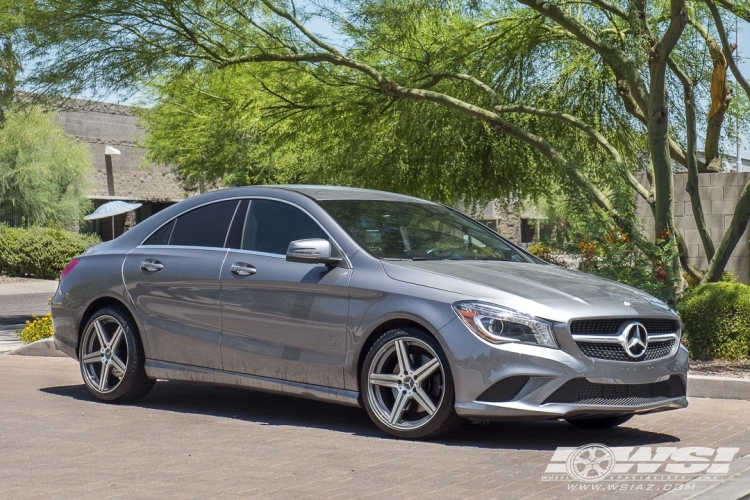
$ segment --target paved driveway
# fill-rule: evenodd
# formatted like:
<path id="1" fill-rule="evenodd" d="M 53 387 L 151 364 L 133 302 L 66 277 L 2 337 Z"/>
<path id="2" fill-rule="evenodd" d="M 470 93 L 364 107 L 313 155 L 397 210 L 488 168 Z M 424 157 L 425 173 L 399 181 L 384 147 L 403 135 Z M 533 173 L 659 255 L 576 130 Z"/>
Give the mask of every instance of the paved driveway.
<path id="1" fill-rule="evenodd" d="M 628 427 L 605 431 L 585 432 L 564 423 L 467 425 L 449 438 L 435 443 L 395 441 L 378 432 L 361 410 L 237 389 L 178 382 L 159 382 L 149 396 L 134 406 L 121 406 L 94 402 L 82 385 L 76 362 L 67 358 L 36 358 L 0 355 L 0 498 L 240 498 L 256 497 L 285 498 L 577 498 L 603 494 L 568 490 L 569 483 L 540 481 L 556 447 L 600 442 L 611 446 L 739 446 L 738 457 L 750 453 L 750 403 L 741 401 L 692 399 L 690 409 L 634 418 Z M 606 493 L 605 498 L 652 498 L 662 492 L 633 490 Z"/>

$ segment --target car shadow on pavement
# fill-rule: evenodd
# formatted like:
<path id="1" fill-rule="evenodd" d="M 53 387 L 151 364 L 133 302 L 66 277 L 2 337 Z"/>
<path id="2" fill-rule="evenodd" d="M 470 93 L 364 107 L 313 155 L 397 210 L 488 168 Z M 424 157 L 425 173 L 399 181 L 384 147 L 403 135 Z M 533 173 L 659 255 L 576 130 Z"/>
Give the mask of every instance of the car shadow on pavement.
<path id="1" fill-rule="evenodd" d="M 258 424 L 315 428 L 373 438 L 390 438 L 372 423 L 364 410 L 340 405 L 232 387 L 181 381 L 159 381 L 148 395 L 133 405 L 142 408 L 190 414 L 198 414 L 253 422 Z M 552 451 L 559 447 L 575 447 L 591 443 L 600 443 L 610 446 L 643 446 L 679 442 L 679 438 L 672 435 L 638 429 L 639 416 L 622 426 L 605 430 L 583 430 L 561 421 L 549 421 L 532 423 L 518 422 L 493 422 L 482 426 L 468 422 L 446 437 L 432 442 L 448 446 L 475 447 L 481 448 Z M 99 403 L 82 384 L 44 388 L 40 390 L 45 393 Z"/>

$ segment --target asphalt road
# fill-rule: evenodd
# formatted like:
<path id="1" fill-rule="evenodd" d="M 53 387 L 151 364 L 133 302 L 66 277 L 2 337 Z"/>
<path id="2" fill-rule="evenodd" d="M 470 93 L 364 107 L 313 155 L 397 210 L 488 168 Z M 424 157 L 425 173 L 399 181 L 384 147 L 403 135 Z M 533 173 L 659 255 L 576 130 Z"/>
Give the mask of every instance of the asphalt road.
<path id="1" fill-rule="evenodd" d="M 48 299 L 55 293 L 54 292 L 33 293 L 9 295 L 0 295 L 0 330 L 4 326 L 10 326 L 19 324 L 23 324 L 26 320 L 30 318 L 32 313 L 42 315 L 49 312 Z"/>
<path id="2" fill-rule="evenodd" d="M 436 442 L 413 442 L 391 439 L 374 428 L 362 410 L 246 390 L 181 382 L 159 382 L 147 397 L 134 405 L 113 405 L 96 402 L 83 387 L 76 362 L 67 358 L 36 358 L 0 355 L 0 499 L 50 498 L 409 498 L 504 498 L 652 498 L 663 494 L 665 481 L 648 484 L 628 482 L 606 483 L 627 488 L 615 491 L 570 490 L 569 482 L 546 482 L 541 480 L 557 446 L 576 447 L 589 443 L 633 447 L 739 447 L 738 458 L 750 454 L 750 403 L 744 401 L 691 399 L 689 409 L 637 417 L 621 428 L 604 431 L 583 431 L 565 423 L 466 425 L 453 435 Z M 731 465 L 732 473 L 750 468 L 743 457 Z M 738 498 L 717 488 L 713 498 Z"/>

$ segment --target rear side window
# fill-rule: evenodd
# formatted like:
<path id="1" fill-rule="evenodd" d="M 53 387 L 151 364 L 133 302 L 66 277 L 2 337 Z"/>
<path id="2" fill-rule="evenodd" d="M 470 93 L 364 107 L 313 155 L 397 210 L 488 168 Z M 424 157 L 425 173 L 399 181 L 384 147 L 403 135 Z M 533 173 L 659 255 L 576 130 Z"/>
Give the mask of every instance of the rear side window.
<path id="1" fill-rule="evenodd" d="M 210 247 L 221 248 L 225 246 L 225 242 L 228 230 L 238 204 L 238 200 L 233 200 L 215 203 L 187 212 L 175 219 L 169 245 Z"/>
<path id="2" fill-rule="evenodd" d="M 316 238 L 328 239 L 328 236 L 314 220 L 298 208 L 282 202 L 267 200 L 252 200 L 248 211 L 242 239 L 242 249 L 267 253 L 285 255 L 288 248 L 289 243 L 296 240 Z"/>
<path id="3" fill-rule="evenodd" d="M 174 225 L 174 221 L 170 221 L 159 229 L 148 238 L 143 244 L 146 245 L 168 245 L 172 230 Z"/>

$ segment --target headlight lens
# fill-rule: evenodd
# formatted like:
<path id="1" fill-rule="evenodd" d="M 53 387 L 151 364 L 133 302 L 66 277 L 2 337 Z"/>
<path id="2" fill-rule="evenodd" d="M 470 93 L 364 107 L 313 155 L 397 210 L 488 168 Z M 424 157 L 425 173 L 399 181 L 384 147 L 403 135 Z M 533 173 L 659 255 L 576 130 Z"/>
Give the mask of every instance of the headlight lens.
<path id="1" fill-rule="evenodd" d="M 558 348 L 552 329 L 551 324 L 520 312 L 500 306 L 474 302 L 459 302 L 452 305 L 454 310 L 462 321 L 471 331 L 484 340 L 497 344 L 511 342 L 523 342 L 551 348 Z"/>

